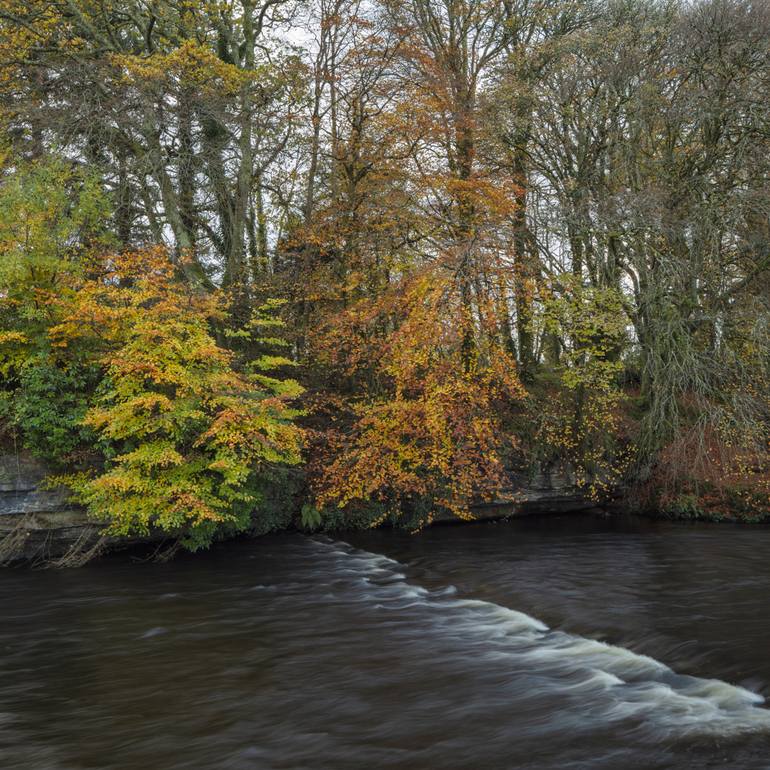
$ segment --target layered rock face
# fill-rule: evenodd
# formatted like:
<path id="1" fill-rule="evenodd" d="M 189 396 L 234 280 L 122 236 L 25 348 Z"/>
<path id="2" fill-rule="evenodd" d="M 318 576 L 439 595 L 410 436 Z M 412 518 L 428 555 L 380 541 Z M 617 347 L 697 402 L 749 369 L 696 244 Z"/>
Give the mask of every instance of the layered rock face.
<path id="1" fill-rule="evenodd" d="M 576 488 L 573 476 L 567 468 L 551 469 L 543 469 L 533 475 L 521 472 L 510 472 L 510 486 L 501 492 L 499 499 L 489 502 L 476 504 L 472 509 L 476 521 L 495 520 L 521 516 L 544 514 L 561 514 L 583 512 L 596 509 L 596 503 L 582 496 Z M 433 521 L 444 523 L 459 521 L 450 514 L 440 514 Z"/>
<path id="2" fill-rule="evenodd" d="M 43 464 L 28 455 L 5 454 L 0 456 L 0 563 L 24 560 L 33 563 L 42 563 L 61 556 L 79 545 L 85 546 L 99 536 L 100 527 L 89 520 L 84 510 L 68 502 L 66 489 L 48 489 L 42 484 L 48 472 Z"/>

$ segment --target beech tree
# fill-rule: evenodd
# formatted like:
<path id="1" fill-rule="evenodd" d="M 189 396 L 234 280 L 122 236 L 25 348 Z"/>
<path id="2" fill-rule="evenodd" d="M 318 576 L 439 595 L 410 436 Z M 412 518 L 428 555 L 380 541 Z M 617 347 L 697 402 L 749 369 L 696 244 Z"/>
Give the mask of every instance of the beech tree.
<path id="1" fill-rule="evenodd" d="M 252 360 L 252 373 L 234 370 L 231 353 L 217 345 L 210 332 L 209 320 L 222 312 L 216 295 L 201 295 L 174 279 L 174 268 L 163 250 L 109 256 L 100 272 L 77 288 L 59 322 L 48 331 L 54 346 L 85 346 L 104 370 L 104 380 L 82 422 L 93 430 L 107 460 L 101 473 L 84 472 L 60 478 L 97 519 L 107 520 L 111 534 L 149 534 L 153 526 L 177 537 L 191 550 L 209 544 L 216 533 L 248 529 L 263 500 L 260 490 L 271 465 L 296 465 L 300 460 L 301 432 L 293 422 L 298 413 L 286 403 L 301 392 L 297 382 L 269 377 L 265 372 L 283 361 L 267 355 Z M 257 329 L 263 319 L 256 317 L 252 326 Z"/>

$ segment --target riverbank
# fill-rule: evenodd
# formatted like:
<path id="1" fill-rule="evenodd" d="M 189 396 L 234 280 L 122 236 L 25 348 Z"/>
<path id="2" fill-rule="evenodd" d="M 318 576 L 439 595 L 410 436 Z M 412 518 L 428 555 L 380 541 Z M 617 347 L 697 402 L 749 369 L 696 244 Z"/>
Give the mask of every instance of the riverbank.
<path id="1" fill-rule="evenodd" d="M 116 549 L 143 548 L 149 553 L 167 554 L 173 550 L 174 540 L 162 531 L 147 537 L 116 537 L 105 534 L 105 526 L 89 517 L 84 508 L 70 504 L 67 490 L 47 488 L 44 483 L 49 469 L 27 454 L 2 454 L 0 458 L 0 565 L 25 564 L 36 566 L 81 566 L 100 555 Z M 568 474 L 541 473 L 531 477 L 522 474 L 512 475 L 510 489 L 505 491 L 498 500 L 473 506 L 474 523 L 540 515 L 583 514 L 600 510 L 613 514 L 626 513 L 619 504 L 611 504 L 598 508 L 596 503 L 578 493 Z M 662 512 L 639 512 L 644 516 L 669 520 L 750 523 L 768 522 L 768 517 L 740 518 L 726 513 L 721 515 L 673 514 Z M 434 520 L 433 524 L 463 524 L 467 522 L 447 513 L 440 513 Z"/>

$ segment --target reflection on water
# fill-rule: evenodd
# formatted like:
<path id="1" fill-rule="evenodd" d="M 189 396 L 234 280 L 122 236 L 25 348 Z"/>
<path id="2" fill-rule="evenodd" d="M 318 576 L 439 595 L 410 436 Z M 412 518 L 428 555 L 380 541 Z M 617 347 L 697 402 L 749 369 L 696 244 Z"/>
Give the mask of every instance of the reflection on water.
<path id="1" fill-rule="evenodd" d="M 161 565 L 138 565 L 118 556 L 74 572 L 4 572 L 0 578 L 0 766 L 7 768 L 462 768 L 770 768 L 770 711 L 761 705 L 770 685 L 769 530 L 663 524 L 632 520 L 557 517 L 494 525 L 434 528 L 418 536 L 386 531 L 360 533 L 337 539 L 284 535 L 224 545 L 208 553 Z"/>

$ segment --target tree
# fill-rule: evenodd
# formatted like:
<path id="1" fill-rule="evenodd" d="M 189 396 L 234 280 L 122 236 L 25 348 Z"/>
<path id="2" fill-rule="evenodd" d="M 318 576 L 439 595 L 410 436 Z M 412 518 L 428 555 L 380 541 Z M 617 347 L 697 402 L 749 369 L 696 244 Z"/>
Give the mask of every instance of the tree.
<path id="1" fill-rule="evenodd" d="M 278 156 L 290 146 L 303 97 L 302 64 L 268 35 L 292 11 L 289 0 L 216 2 L 94 3 L 87 0 L 19 4 L 10 0 L 0 6 L 0 44 L 7 87 L 6 127 L 16 152 L 40 155 L 55 143 L 61 151 L 99 171 L 105 188 L 116 198 L 115 230 L 123 247 L 167 240 L 173 254 L 192 271 L 191 277 L 208 285 L 217 279 L 246 293 L 254 274 L 266 270 L 266 195 L 283 181 Z"/>
<path id="2" fill-rule="evenodd" d="M 515 363 L 500 345 L 489 341 L 478 352 L 470 369 L 464 361 L 465 315 L 461 292 L 438 271 L 428 270 L 412 277 L 374 303 L 363 300 L 330 323 L 324 338 L 324 363 L 331 368 L 359 378 L 359 391 L 333 414 L 338 423 L 316 437 L 316 458 L 310 467 L 315 506 L 334 520 L 334 507 L 358 516 L 367 511 L 370 525 L 403 516 L 412 526 L 422 526 L 444 509 L 462 518 L 472 518 L 469 506 L 480 499 L 493 497 L 505 484 L 504 460 L 514 440 L 504 429 L 505 421 L 525 395 L 515 373 Z"/>
<path id="3" fill-rule="evenodd" d="M 0 214 L 7 263 L 1 355 L 7 376 L 4 412 L 40 451 L 49 432 L 73 463 L 85 429 L 70 430 L 110 381 L 95 337 L 52 348 L 49 333 L 69 311 L 66 299 L 104 273 L 103 254 L 142 254 L 164 244 L 201 316 L 195 321 L 221 353 L 220 365 L 243 377 L 253 362 L 297 363 L 314 444 L 307 450 L 309 491 L 330 522 L 346 515 L 365 523 L 402 508 L 416 522 L 429 519 L 431 505 L 465 515 L 473 501 L 511 484 L 510 464 L 537 472 L 557 463 L 572 470 L 584 493 L 623 492 L 633 504 L 709 513 L 723 506 L 756 516 L 767 508 L 770 192 L 767 182 L 768 13 L 751 0 L 700 0 L 694 4 L 645 0 L 353 0 L 117 3 L 86 0 L 0 0 L 0 129 L 4 141 L 7 214 Z M 53 155 L 63 159 L 47 190 L 31 182 L 17 195 L 10 180 Z M 171 338 L 203 340 L 183 324 L 168 327 Z M 34 238 L 22 248 L 17 222 L 30 224 Z M 164 366 L 190 365 L 167 348 Z M 142 327 L 129 301 L 120 312 Z M 209 299 L 219 309 L 204 323 Z M 131 285 L 116 278 L 125 298 Z"/>

